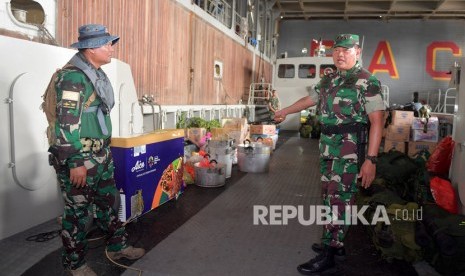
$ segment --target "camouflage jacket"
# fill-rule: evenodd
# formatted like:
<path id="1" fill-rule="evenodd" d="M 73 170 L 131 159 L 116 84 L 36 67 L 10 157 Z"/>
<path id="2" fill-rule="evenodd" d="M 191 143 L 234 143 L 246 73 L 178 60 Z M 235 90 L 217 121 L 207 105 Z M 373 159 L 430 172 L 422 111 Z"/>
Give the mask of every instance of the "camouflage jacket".
<path id="1" fill-rule="evenodd" d="M 280 107 L 280 102 L 278 97 L 270 97 L 269 102 L 269 103 L 273 109 L 278 110 Z"/>
<path id="2" fill-rule="evenodd" d="M 88 99 L 93 93 L 94 89 L 93 84 L 81 70 L 75 67 L 62 69 L 59 74 L 55 87 L 57 95 L 57 115 L 55 127 L 56 141 L 51 147 L 51 152 L 55 152 L 60 163 L 67 163 L 68 167 L 71 168 L 82 166 L 85 160 L 89 158 L 89 154 L 83 154 L 80 138 L 85 137 L 89 138 L 106 139 L 110 137 L 112 130 L 111 121 L 109 113 L 104 116 L 109 135 L 103 135 L 98 121 L 96 112 L 83 112 L 84 106 Z M 97 106 L 102 103 L 98 96 L 89 106 Z"/>
<path id="3" fill-rule="evenodd" d="M 378 110 L 385 110 L 383 102 L 380 83 L 375 76 L 365 69 L 357 62 L 353 68 L 345 72 L 339 71 L 330 74 L 326 76 L 315 86 L 315 90 L 318 95 L 318 100 L 317 109 L 319 116 L 319 120 L 322 125 L 332 126 L 357 123 L 368 124 L 368 113 Z M 357 159 L 357 144 L 361 141 L 357 141 L 357 137 L 356 132 L 352 133 L 321 135 L 320 142 L 320 154 L 323 158 L 332 159 L 344 158 L 345 159 Z"/>

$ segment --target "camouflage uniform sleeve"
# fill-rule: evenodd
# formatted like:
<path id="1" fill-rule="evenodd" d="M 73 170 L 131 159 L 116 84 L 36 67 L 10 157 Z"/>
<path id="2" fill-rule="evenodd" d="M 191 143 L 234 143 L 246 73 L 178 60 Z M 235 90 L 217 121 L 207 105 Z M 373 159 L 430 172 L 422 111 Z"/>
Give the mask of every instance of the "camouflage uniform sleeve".
<path id="1" fill-rule="evenodd" d="M 381 85 L 380 81 L 374 76 L 372 75 L 366 80 L 366 84 L 365 101 L 366 101 L 365 106 L 365 110 L 367 114 L 371 113 L 372 112 L 381 110 L 385 110 L 385 106 L 383 100 L 381 89 Z"/>
<path id="2" fill-rule="evenodd" d="M 56 146 L 59 162 L 67 164 L 70 169 L 84 165 L 85 156 L 81 153 L 82 145 L 80 141 L 81 115 L 84 103 L 93 91 L 92 84 L 88 81 L 86 76 L 82 72 L 74 70 L 64 70 L 56 84 L 57 100 L 57 115 L 55 129 L 57 140 Z"/>
<path id="3" fill-rule="evenodd" d="M 320 83 L 316 84 L 318 85 L 313 86 L 313 85 L 309 87 L 309 95 L 311 99 L 314 103 L 317 103 L 318 101 L 319 95 Z"/>

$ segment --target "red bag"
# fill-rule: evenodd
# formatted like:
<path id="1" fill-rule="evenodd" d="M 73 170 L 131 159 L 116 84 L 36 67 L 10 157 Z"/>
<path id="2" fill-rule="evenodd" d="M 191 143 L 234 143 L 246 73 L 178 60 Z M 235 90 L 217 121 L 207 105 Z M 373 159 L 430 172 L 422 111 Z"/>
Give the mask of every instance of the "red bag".
<path id="1" fill-rule="evenodd" d="M 444 179 L 437 177 L 433 177 L 430 181 L 430 189 L 434 199 L 438 206 L 444 209 L 453 214 L 458 214 L 458 208 L 457 197 L 455 191 L 450 182 Z"/>
<path id="2" fill-rule="evenodd" d="M 447 136 L 441 140 L 426 163 L 426 167 L 428 171 L 436 174 L 443 175 L 448 175 L 451 163 L 452 155 L 454 147 L 454 142 L 451 137 L 452 136 Z"/>

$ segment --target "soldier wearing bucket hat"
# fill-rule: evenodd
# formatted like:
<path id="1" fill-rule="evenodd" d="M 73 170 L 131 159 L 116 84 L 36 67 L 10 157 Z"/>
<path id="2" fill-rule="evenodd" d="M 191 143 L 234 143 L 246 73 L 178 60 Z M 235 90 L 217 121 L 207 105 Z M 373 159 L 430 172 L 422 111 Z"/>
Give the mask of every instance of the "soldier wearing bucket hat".
<path id="1" fill-rule="evenodd" d="M 381 92 L 381 85 L 377 78 L 361 66 L 358 60 L 361 53 L 359 42 L 359 36 L 355 34 L 339 34 L 334 40 L 332 57 L 337 70 L 324 76 L 318 84 L 310 91 L 309 95 L 300 99 L 293 104 L 275 113 L 275 120 L 279 122 L 285 120 L 287 114 L 296 113 L 315 105 L 317 106 L 318 121 L 321 125 L 321 134 L 319 143 L 320 155 L 320 169 L 323 203 L 332 213 L 328 216 L 335 219 L 324 226 L 321 242 L 313 244 L 312 249 L 319 255 L 296 267 L 301 274 L 312 275 L 323 273 L 331 273 L 335 266 L 335 262 L 345 259 L 344 239 L 349 226 L 338 222 L 348 222 L 347 218 L 350 214 L 346 213 L 355 203 L 355 195 L 359 188 L 369 188 L 376 175 L 376 163 L 382 134 L 384 105 Z"/>
<path id="2" fill-rule="evenodd" d="M 90 24 L 79 27 L 79 40 L 70 46 L 79 50 L 62 69 L 55 73 L 47 90 L 54 89 L 56 100 L 56 122 L 52 128 L 50 152 L 65 203 L 61 234 L 64 248 L 62 255 L 63 267 L 73 275 L 97 275 L 86 263 L 85 258 L 87 251 L 86 233 L 92 224 L 99 226 L 107 235 L 106 251 L 111 259 L 116 260 L 122 258 L 137 259 L 145 254 L 144 249 L 127 245 L 128 236 L 124 226 L 118 217 L 119 203 L 119 192 L 115 185 L 113 160 L 111 156 L 110 147 L 112 128 L 110 112 L 114 104 L 114 94 L 110 81 L 101 66 L 111 62 L 114 44 L 120 40 L 118 36 L 111 35 L 105 26 L 97 24 Z"/>

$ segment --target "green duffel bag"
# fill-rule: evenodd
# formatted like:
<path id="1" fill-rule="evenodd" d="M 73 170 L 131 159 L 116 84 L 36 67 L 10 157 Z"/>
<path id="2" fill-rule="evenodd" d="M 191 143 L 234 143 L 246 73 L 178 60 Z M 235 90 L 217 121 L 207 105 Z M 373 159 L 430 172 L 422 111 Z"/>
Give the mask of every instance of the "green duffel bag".
<path id="1" fill-rule="evenodd" d="M 424 259 L 434 268 L 443 275 L 465 275 L 465 216 L 460 214 L 451 214 L 435 204 L 431 204 L 423 206 L 423 219 L 422 221 L 431 237 L 431 241 L 428 246 L 424 247 Z"/>

